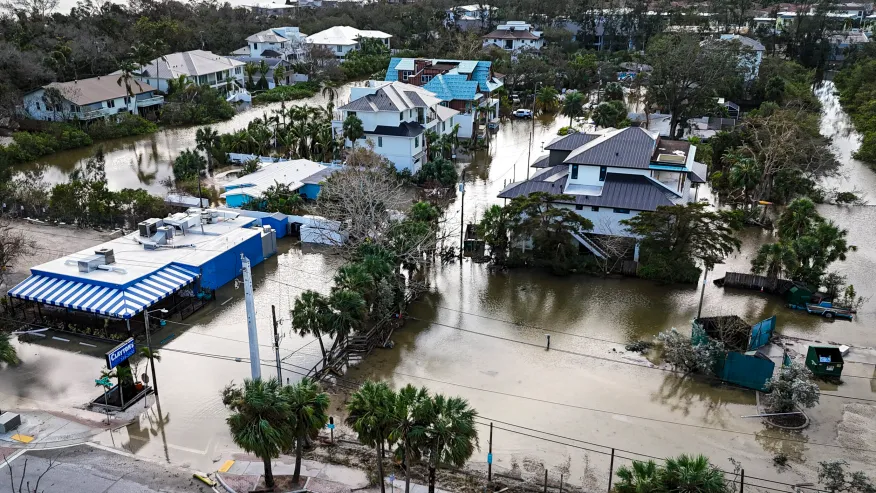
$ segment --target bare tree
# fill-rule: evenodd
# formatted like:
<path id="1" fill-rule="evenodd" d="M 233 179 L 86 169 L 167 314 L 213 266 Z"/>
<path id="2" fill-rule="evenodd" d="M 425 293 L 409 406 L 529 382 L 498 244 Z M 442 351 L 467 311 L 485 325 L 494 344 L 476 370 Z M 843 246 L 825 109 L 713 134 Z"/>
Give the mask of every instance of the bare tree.
<path id="1" fill-rule="evenodd" d="M 20 231 L 15 227 L 11 221 L 3 219 L 0 222 L 0 285 L 4 285 L 7 279 L 8 273 L 20 257 L 31 254 L 36 246 L 36 242 Z"/>
<path id="2" fill-rule="evenodd" d="M 16 490 L 13 468 L 5 454 L 4 457 L 4 461 L 6 465 L 10 480 L 11 490 L 12 493 L 45 493 L 45 490 L 41 491 L 39 485 L 43 477 L 52 469 L 56 466 L 56 457 L 48 460 L 48 464 L 45 470 L 38 476 L 36 481 L 32 488 L 31 487 L 30 481 L 25 482 L 28 460 L 25 458 L 20 479 Z"/>
<path id="3" fill-rule="evenodd" d="M 5 0 L 0 3 L 0 8 L 12 13 L 21 12 L 38 16 L 42 18 L 56 9 L 59 4 L 59 0 Z"/>

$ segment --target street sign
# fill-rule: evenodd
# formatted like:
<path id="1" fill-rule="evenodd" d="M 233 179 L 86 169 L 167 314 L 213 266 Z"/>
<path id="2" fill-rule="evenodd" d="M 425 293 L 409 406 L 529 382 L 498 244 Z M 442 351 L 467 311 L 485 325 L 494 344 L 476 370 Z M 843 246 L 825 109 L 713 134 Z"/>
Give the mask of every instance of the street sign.
<path id="1" fill-rule="evenodd" d="M 134 340 L 133 338 L 130 338 L 125 341 L 110 351 L 106 353 L 106 360 L 108 369 L 112 369 L 133 355 L 134 355 L 136 350 Z"/>
<path id="2" fill-rule="evenodd" d="M 492 464 L 492 453 L 488 453 L 487 462 L 488 464 Z"/>
<path id="3" fill-rule="evenodd" d="M 328 429 L 332 430 L 335 429 L 335 424 L 334 424 L 331 423 L 326 425 Z"/>
<path id="4" fill-rule="evenodd" d="M 95 384 L 98 385 L 102 386 L 106 388 L 110 388 L 113 386 L 111 381 L 107 377 L 103 377 L 95 380 Z"/>

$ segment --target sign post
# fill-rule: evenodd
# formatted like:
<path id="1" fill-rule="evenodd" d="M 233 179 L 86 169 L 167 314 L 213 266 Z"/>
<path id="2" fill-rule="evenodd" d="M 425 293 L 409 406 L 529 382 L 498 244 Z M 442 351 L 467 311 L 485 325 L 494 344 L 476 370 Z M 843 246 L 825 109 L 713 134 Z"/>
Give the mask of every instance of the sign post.
<path id="1" fill-rule="evenodd" d="M 107 415 L 107 424 L 110 425 L 110 418 L 108 406 L 108 390 L 112 387 L 112 383 L 108 378 L 104 376 L 104 377 L 95 380 L 95 384 L 104 387 L 105 406 L 105 410 Z"/>
<path id="2" fill-rule="evenodd" d="M 330 443 L 334 444 L 333 443 L 333 431 L 335 427 L 334 421 L 334 417 L 329 417 L 329 424 L 327 424 L 327 427 L 330 431 Z"/>

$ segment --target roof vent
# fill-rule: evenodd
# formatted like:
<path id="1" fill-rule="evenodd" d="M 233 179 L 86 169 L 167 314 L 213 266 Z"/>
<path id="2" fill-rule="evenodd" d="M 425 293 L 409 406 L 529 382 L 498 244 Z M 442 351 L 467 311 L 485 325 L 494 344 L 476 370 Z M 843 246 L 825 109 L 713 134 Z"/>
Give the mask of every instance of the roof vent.
<path id="1" fill-rule="evenodd" d="M 114 250 L 107 248 L 103 248 L 95 251 L 95 255 L 103 256 L 104 260 L 103 265 L 115 264 L 114 254 Z"/>

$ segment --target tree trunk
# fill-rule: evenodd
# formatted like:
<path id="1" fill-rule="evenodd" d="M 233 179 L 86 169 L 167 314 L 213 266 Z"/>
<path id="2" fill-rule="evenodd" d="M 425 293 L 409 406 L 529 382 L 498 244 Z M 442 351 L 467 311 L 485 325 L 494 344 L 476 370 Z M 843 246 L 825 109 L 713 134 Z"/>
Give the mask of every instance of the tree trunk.
<path id="1" fill-rule="evenodd" d="M 410 479 L 412 467 L 410 460 L 410 454 L 409 445 L 406 439 L 404 446 L 404 455 L 405 469 L 405 493 L 410 493 Z"/>
<path id="2" fill-rule="evenodd" d="M 377 448 L 377 461 L 378 473 L 379 477 L 381 493 L 385 493 L 385 483 L 383 465 L 383 453 L 384 443 L 382 439 L 381 439 Z"/>
<path id="3" fill-rule="evenodd" d="M 264 465 L 265 475 L 265 484 L 267 488 L 273 488 L 275 483 L 272 472 L 271 459 L 269 458 L 263 458 Z"/>
<path id="4" fill-rule="evenodd" d="M 322 355 L 323 362 L 324 368 L 327 363 L 327 356 L 323 341 L 322 341 L 320 332 L 318 330 L 314 330 L 314 334 L 315 334 L 318 340 L 320 347 Z"/>
<path id="5" fill-rule="evenodd" d="M 435 493 L 436 475 L 436 469 L 433 465 L 429 465 L 429 476 L 428 489 L 429 493 Z"/>
<path id="6" fill-rule="evenodd" d="M 293 482 L 297 483 L 300 479 L 300 474 L 304 440 L 306 435 L 302 432 L 296 441 L 296 457 L 295 466 L 293 474 Z"/>

